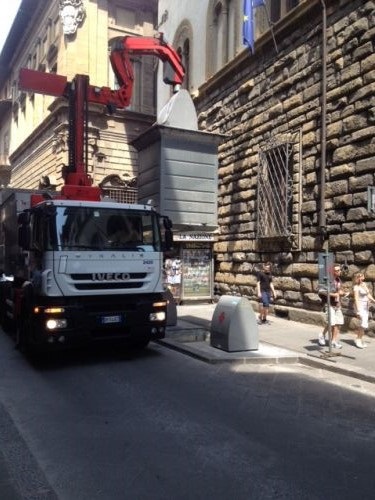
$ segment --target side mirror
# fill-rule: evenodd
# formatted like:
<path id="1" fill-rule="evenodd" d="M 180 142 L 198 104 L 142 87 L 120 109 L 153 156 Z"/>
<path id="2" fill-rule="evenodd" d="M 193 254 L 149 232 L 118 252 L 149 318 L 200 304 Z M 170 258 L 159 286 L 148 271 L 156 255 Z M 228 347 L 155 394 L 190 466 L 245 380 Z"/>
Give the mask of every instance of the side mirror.
<path id="1" fill-rule="evenodd" d="M 173 226 L 173 224 L 170 218 L 166 216 L 164 218 L 163 216 L 163 220 L 164 228 L 167 230 L 171 230 Z"/>
<path id="2" fill-rule="evenodd" d="M 173 224 L 170 218 L 166 216 L 163 217 L 163 223 L 165 231 L 164 234 L 164 251 L 172 250 L 173 246 L 173 235 L 172 230 Z"/>
<path id="3" fill-rule="evenodd" d="M 18 242 L 20 247 L 24 250 L 29 250 L 31 239 L 30 216 L 30 211 L 23 211 L 18 216 Z"/>
<path id="4" fill-rule="evenodd" d="M 21 225 L 26 225 L 30 224 L 30 212 L 28 211 L 23 211 L 25 212 L 21 212 L 18 216 L 18 224 Z"/>
<path id="5" fill-rule="evenodd" d="M 31 230 L 30 225 L 21 225 L 18 230 L 18 238 L 19 246 L 24 250 L 29 250 L 30 248 L 31 234 Z"/>
<path id="6" fill-rule="evenodd" d="M 166 229 L 165 232 L 164 237 L 165 245 L 165 251 L 168 251 L 172 249 L 173 247 L 173 233 L 170 229 Z"/>

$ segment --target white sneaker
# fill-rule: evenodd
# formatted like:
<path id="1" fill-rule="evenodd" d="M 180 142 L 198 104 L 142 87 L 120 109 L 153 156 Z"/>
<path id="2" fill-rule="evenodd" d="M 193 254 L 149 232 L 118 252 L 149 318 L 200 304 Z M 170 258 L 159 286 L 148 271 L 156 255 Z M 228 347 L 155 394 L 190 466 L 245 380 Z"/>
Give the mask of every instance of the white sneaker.
<path id="1" fill-rule="evenodd" d="M 354 342 L 356 347 L 362 349 L 367 347 L 367 343 L 366 345 L 362 340 L 363 339 L 355 339 Z"/>
<path id="2" fill-rule="evenodd" d="M 325 346 L 326 344 L 326 340 L 323 334 L 320 334 L 318 338 L 318 342 L 320 346 Z"/>
<path id="3" fill-rule="evenodd" d="M 331 345 L 333 346 L 331 347 L 338 349 L 340 349 L 344 346 L 341 343 L 333 341 Z"/>

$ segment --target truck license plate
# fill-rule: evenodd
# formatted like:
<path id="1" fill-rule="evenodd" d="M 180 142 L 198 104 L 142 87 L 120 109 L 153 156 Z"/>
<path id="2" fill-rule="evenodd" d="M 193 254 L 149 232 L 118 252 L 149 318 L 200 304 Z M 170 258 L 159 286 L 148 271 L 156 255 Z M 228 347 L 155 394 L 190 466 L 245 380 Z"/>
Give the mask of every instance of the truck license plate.
<path id="1" fill-rule="evenodd" d="M 114 315 L 110 316 L 102 316 L 101 319 L 101 323 L 104 324 L 111 324 L 120 323 L 122 318 L 121 317 L 120 315 Z"/>

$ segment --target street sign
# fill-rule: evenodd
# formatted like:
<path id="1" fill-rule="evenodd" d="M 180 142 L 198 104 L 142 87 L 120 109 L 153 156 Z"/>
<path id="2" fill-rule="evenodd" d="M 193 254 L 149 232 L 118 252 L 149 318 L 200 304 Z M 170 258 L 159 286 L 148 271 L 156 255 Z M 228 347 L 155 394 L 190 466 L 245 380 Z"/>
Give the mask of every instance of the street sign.
<path id="1" fill-rule="evenodd" d="M 332 290 L 333 281 L 333 277 L 334 257 L 333 253 L 326 252 L 318 253 L 318 259 L 319 281 L 319 287 L 327 288 L 329 286 Z"/>

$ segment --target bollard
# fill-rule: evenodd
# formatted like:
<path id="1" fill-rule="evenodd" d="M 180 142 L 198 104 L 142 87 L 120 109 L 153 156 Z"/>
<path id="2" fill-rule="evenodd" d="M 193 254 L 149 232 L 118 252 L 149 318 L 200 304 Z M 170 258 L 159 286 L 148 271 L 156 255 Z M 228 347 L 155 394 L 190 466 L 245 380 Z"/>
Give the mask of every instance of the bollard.
<path id="1" fill-rule="evenodd" d="M 219 301 L 215 309 L 211 323 L 210 342 L 211 346 L 230 352 L 253 350 L 258 350 L 259 346 L 259 341 L 258 326 L 255 314 L 249 301 L 245 298 L 230 296 L 222 296 Z"/>

